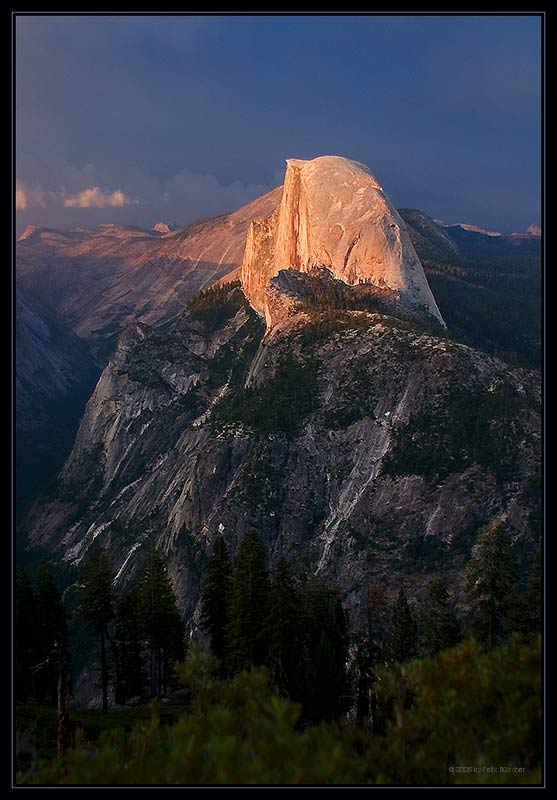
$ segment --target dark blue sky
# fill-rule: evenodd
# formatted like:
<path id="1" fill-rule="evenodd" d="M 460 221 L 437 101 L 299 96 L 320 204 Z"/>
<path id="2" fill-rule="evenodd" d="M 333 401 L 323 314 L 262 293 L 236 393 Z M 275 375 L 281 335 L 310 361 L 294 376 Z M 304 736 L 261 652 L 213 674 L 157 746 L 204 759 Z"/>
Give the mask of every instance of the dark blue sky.
<path id="1" fill-rule="evenodd" d="M 396 205 L 416 207 L 451 222 L 467 222 L 504 232 L 521 231 L 540 219 L 540 17 L 479 16 L 427 17 L 401 15 L 390 17 L 92 17 L 18 17 L 16 21 L 16 116 L 18 229 L 29 223 L 68 227 L 114 222 L 149 225 L 161 219 L 185 223 L 196 218 L 233 209 L 281 183 L 286 157 L 310 158 L 325 154 L 341 155 L 367 163 Z"/>

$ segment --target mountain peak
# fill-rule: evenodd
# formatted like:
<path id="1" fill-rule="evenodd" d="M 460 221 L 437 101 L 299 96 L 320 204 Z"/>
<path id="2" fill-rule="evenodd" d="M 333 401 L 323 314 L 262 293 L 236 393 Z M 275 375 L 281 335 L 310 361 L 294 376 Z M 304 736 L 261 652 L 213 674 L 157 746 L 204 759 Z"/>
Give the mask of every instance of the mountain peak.
<path id="1" fill-rule="evenodd" d="M 176 227 L 173 225 L 162 221 L 155 224 L 152 229 L 154 231 L 162 234 L 163 235 L 170 233 L 176 230 Z"/>
<path id="2" fill-rule="evenodd" d="M 21 235 L 18 237 L 18 241 L 24 241 L 30 237 L 40 229 L 33 225 L 28 225 Z"/>
<path id="3" fill-rule="evenodd" d="M 283 270 L 292 269 L 307 273 L 316 267 L 325 267 L 337 278 L 352 286 L 365 282 L 397 291 L 403 304 L 421 307 L 443 325 L 443 321 L 428 284 L 421 264 L 408 235 L 404 222 L 367 165 L 339 156 L 323 156 L 310 160 L 288 159 L 281 201 L 276 210 L 266 219 L 253 221 L 248 232 L 241 276 L 244 290 L 252 306 L 261 314 L 267 316 L 266 292 L 270 279 Z"/>

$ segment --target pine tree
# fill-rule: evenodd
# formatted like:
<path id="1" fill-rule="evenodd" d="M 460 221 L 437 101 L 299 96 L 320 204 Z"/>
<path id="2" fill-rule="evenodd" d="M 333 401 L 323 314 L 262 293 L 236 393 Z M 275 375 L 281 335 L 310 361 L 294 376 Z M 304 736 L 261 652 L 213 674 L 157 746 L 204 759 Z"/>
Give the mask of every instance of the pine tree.
<path id="1" fill-rule="evenodd" d="M 229 620 L 226 631 L 227 670 L 232 674 L 265 663 L 265 653 L 263 631 L 269 585 L 268 575 L 265 563 L 265 551 L 256 529 L 250 528 L 245 533 L 240 543 L 235 561 L 230 593 Z"/>
<path id="2" fill-rule="evenodd" d="M 319 583 L 314 576 L 306 576 L 303 581 L 300 593 L 301 621 L 307 655 L 307 665 L 304 676 L 304 691 L 301 700 L 305 716 L 313 722 L 335 719 L 347 710 L 351 700 L 346 665 L 347 665 L 349 641 L 347 620 L 338 592 Z"/>
<path id="3" fill-rule="evenodd" d="M 393 615 L 386 639 L 386 658 L 390 663 L 409 661 L 417 655 L 417 626 L 403 590 L 400 589 L 393 611 Z"/>
<path id="4" fill-rule="evenodd" d="M 432 655 L 440 651 L 454 646 L 462 640 L 462 633 L 460 621 L 451 608 L 449 596 L 442 579 L 436 579 L 429 585 L 427 597 L 420 615 L 420 621 L 423 632 L 423 644 L 426 655 Z"/>
<path id="5" fill-rule="evenodd" d="M 280 557 L 269 589 L 268 609 L 264 625 L 264 637 L 267 655 L 266 661 L 273 683 L 280 694 L 294 700 L 302 700 L 303 688 L 303 675 L 307 665 L 307 653 L 302 628 L 300 596 L 285 559 Z"/>
<path id="6" fill-rule="evenodd" d="M 116 701 L 126 703 L 131 697 L 143 694 L 145 679 L 143 665 L 139 606 L 139 596 L 136 588 L 121 595 L 117 602 L 114 629 L 116 645 L 118 650 L 121 675 L 120 695 Z"/>
<path id="7" fill-rule="evenodd" d="M 471 626 L 480 641 L 484 642 L 490 650 L 494 648 L 498 641 L 507 633 L 509 613 L 513 602 L 513 589 L 516 579 L 516 572 L 510 549 L 510 544 L 504 523 L 500 523 L 494 529 L 484 528 L 479 531 L 477 541 L 467 568 L 467 598 L 470 606 Z"/>
<path id="8" fill-rule="evenodd" d="M 208 560 L 207 573 L 201 604 L 201 625 L 210 637 L 211 648 L 213 653 L 223 665 L 225 660 L 226 638 L 226 629 L 228 622 L 228 605 L 232 574 L 232 569 L 223 537 L 218 537 L 215 541 Z"/>
<path id="9" fill-rule="evenodd" d="M 510 629 L 528 638 L 534 637 L 540 634 L 542 630 L 543 592 L 542 573 L 542 552 L 540 543 L 537 550 L 531 573 L 528 579 L 526 590 L 519 594 L 510 610 L 509 617 Z"/>
<path id="10" fill-rule="evenodd" d="M 169 680 L 169 667 L 173 661 L 182 659 L 184 655 L 183 627 L 172 585 L 165 566 L 156 549 L 152 547 L 146 554 L 138 584 L 138 603 L 141 631 L 150 653 L 150 693 L 152 697 L 159 696 L 165 691 Z"/>
<path id="11" fill-rule="evenodd" d="M 358 678 L 356 708 L 356 721 L 359 728 L 366 729 L 370 720 L 373 733 L 377 734 L 382 732 L 382 722 L 379 711 L 379 704 L 376 691 L 377 675 L 377 667 L 381 664 L 384 651 L 384 642 L 387 624 L 387 608 L 384 588 L 378 584 L 370 584 L 367 591 L 365 627 L 360 634 L 356 647 L 356 660 L 358 671 Z"/>
<path id="12" fill-rule="evenodd" d="M 93 544 L 78 587 L 78 600 L 77 619 L 85 624 L 94 636 L 98 636 L 100 645 L 101 677 L 102 708 L 105 712 L 108 707 L 108 677 L 107 646 L 110 637 L 108 626 L 114 615 L 114 600 L 112 583 L 113 577 L 111 566 L 105 551 L 98 545 Z M 116 694 L 119 694 L 117 675 L 116 686 Z"/>
<path id="13" fill-rule="evenodd" d="M 14 673 L 15 695 L 17 700 L 24 702 L 33 694 L 33 670 L 39 659 L 39 641 L 37 628 L 38 612 L 35 594 L 32 586 L 23 567 L 19 566 L 16 568 L 14 602 Z"/>
<path id="14" fill-rule="evenodd" d="M 46 695 L 52 703 L 56 703 L 60 670 L 65 668 L 69 659 L 68 646 L 68 631 L 65 611 L 60 592 L 57 587 L 48 562 L 42 562 L 37 575 L 35 595 L 36 599 L 38 636 L 39 644 L 39 662 L 42 666 L 36 670 L 36 682 L 39 699 L 43 700 Z"/>

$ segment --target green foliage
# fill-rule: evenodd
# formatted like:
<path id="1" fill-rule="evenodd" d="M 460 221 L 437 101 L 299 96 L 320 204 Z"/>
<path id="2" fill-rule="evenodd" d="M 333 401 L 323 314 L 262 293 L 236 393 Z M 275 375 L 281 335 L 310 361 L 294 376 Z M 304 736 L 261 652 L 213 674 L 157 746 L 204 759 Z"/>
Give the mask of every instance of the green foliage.
<path id="1" fill-rule="evenodd" d="M 540 541 L 537 549 L 531 573 L 528 579 L 527 588 L 516 597 L 509 611 L 509 626 L 511 630 L 529 638 L 541 635 L 543 622 L 543 585 L 542 550 Z"/>
<path id="2" fill-rule="evenodd" d="M 528 644 L 514 640 L 486 655 L 472 640 L 427 659 L 416 660 L 382 671 L 379 689 L 382 702 L 392 710 L 384 737 L 361 733 L 348 724 L 328 723 L 300 729 L 300 707 L 272 694 L 265 669 L 260 668 L 220 682 L 197 654 L 188 659 L 189 686 L 195 687 L 188 710 L 171 726 L 161 725 L 157 713 L 130 732 L 111 727 L 95 747 L 69 752 L 64 762 L 56 760 L 42 766 L 31 778 L 36 784 L 99 785 L 410 785 L 438 785 L 472 783 L 516 784 L 541 782 L 539 767 L 542 751 L 540 674 L 541 648 L 539 639 Z M 475 774 L 450 770 L 471 765 L 480 770 Z M 523 771 L 515 773 L 500 771 L 502 767 Z"/>
<path id="3" fill-rule="evenodd" d="M 226 545 L 223 538 L 220 536 L 215 539 L 207 565 L 206 578 L 201 603 L 201 626 L 209 634 L 212 653 L 223 663 L 225 656 L 226 632 L 228 621 L 228 595 L 230 590 L 232 573 Z"/>
<path id="4" fill-rule="evenodd" d="M 467 567 L 467 599 L 469 604 L 472 629 L 481 642 L 485 642 L 491 650 L 509 630 L 508 618 L 513 602 L 513 590 L 517 577 L 517 572 L 512 556 L 509 538 L 504 523 L 500 523 L 494 528 L 485 527 L 478 532 L 478 538 Z"/>
<path id="5" fill-rule="evenodd" d="M 452 783 L 537 783 L 540 779 L 538 767 L 542 752 L 541 709 L 541 646 L 539 636 L 536 642 L 525 644 L 515 639 L 489 653 L 483 653 L 472 639 L 452 649 L 446 650 L 433 657 L 398 665 L 382 675 L 378 686 L 382 700 L 392 706 L 392 715 L 385 737 L 374 740 L 374 761 L 377 766 L 376 781 L 388 784 L 433 785 Z M 457 768 L 476 767 L 477 773 L 459 772 Z M 515 768 L 524 772 L 501 772 L 499 767 Z"/>
<path id="6" fill-rule="evenodd" d="M 335 407 L 327 412 L 324 419 L 326 427 L 337 430 L 346 428 L 353 423 L 373 414 L 376 401 L 372 386 L 372 380 L 370 376 L 369 369 L 365 364 L 358 364 L 351 369 L 349 379 L 341 388 L 341 396 L 334 398 Z"/>
<path id="7" fill-rule="evenodd" d="M 175 671 L 178 676 L 183 687 L 192 691 L 192 695 L 198 695 L 200 692 L 213 686 L 220 676 L 222 677 L 221 663 L 218 658 L 205 650 L 201 645 L 194 643 L 188 649 L 187 658 L 182 662 L 176 664 Z"/>
<path id="8" fill-rule="evenodd" d="M 423 647 L 426 654 L 433 655 L 440 651 L 454 646 L 459 643 L 462 637 L 461 625 L 459 619 L 450 606 L 450 598 L 444 583 L 441 579 L 436 579 L 429 585 L 426 599 L 420 613 L 420 626 L 423 631 Z"/>
<path id="9" fill-rule="evenodd" d="M 317 389 L 317 377 L 316 368 L 309 359 L 304 363 L 299 362 L 289 352 L 277 366 L 274 376 L 266 382 L 256 387 L 242 389 L 235 397 L 219 406 L 217 413 L 217 421 L 220 426 L 232 423 L 242 423 L 264 434 L 283 432 L 288 435 L 294 434 L 306 417 L 316 407 Z"/>
<path id="10" fill-rule="evenodd" d="M 183 625 L 170 579 L 163 561 L 155 548 L 151 547 L 146 554 L 137 584 L 138 612 L 142 637 L 150 651 L 150 696 L 158 696 L 165 690 L 171 680 L 170 669 L 173 662 L 182 658 L 184 654 Z"/>
<path id="11" fill-rule="evenodd" d="M 417 653 L 417 625 L 403 590 L 401 588 L 394 606 L 391 623 L 386 636 L 385 651 L 386 658 L 389 663 L 402 663 L 415 657 Z"/>
<path id="12" fill-rule="evenodd" d="M 15 696 L 18 701 L 25 702 L 33 690 L 32 668 L 36 665 L 39 659 L 40 642 L 37 629 L 38 613 L 38 608 L 34 591 L 32 586 L 23 567 L 18 565 L 16 569 L 14 600 L 14 674 Z"/>
<path id="13" fill-rule="evenodd" d="M 108 635 L 108 626 L 114 616 L 114 608 L 113 575 L 110 562 L 103 548 L 96 544 L 92 545 L 87 562 L 78 587 L 77 595 L 78 603 L 76 614 L 77 621 L 83 623 L 90 632 L 99 636 L 102 707 L 104 711 L 108 708 L 108 667 L 106 651 L 106 642 Z M 116 682 L 118 684 L 118 674 Z"/>
<path id="14" fill-rule="evenodd" d="M 388 475 L 422 475 L 429 480 L 442 480 L 450 474 L 461 471 L 476 463 L 503 478 L 512 477 L 516 458 L 516 443 L 523 434 L 520 418 L 524 410 L 524 402 L 510 386 L 503 384 L 492 391 L 478 387 L 452 389 L 443 400 L 441 410 L 433 407 L 414 417 L 396 430 L 394 447 L 383 463 L 382 472 Z"/>
<path id="15" fill-rule="evenodd" d="M 277 565 L 270 587 L 267 613 L 264 625 L 264 637 L 267 644 L 266 663 L 270 673 L 272 683 L 280 695 L 302 702 L 305 688 L 303 684 L 308 655 L 306 651 L 304 632 L 302 628 L 302 618 L 301 599 L 293 578 L 285 560 L 281 557 Z"/>
<path id="16" fill-rule="evenodd" d="M 35 590 L 21 565 L 16 567 L 14 601 L 14 674 L 15 696 L 18 701 L 25 702 L 31 698 L 55 703 L 57 698 L 57 688 L 60 669 L 66 669 L 70 659 L 68 629 L 64 605 L 49 563 L 44 561 L 39 565 Z"/>
<path id="17" fill-rule="evenodd" d="M 321 312 L 330 312 L 336 310 L 348 310 L 375 311 L 381 308 L 381 297 L 396 297 L 397 293 L 391 290 L 384 289 L 382 290 L 372 284 L 361 284 L 357 286 L 351 286 L 340 280 L 333 279 L 328 272 L 324 276 L 304 274 L 303 284 L 300 288 L 302 296 L 298 301 L 295 308 L 296 312 L 303 311 L 313 317 Z"/>
<path id="18" fill-rule="evenodd" d="M 196 415 L 201 413 L 205 405 L 203 401 L 196 392 L 194 388 L 190 387 L 187 392 L 180 396 L 178 402 L 183 409 Z"/>
<path id="19" fill-rule="evenodd" d="M 139 611 L 139 594 L 137 589 L 132 589 L 120 596 L 117 601 L 114 628 L 115 638 L 118 654 L 121 679 L 119 688 L 121 696 L 117 698 L 117 702 L 127 702 L 130 698 L 142 695 L 145 684 L 145 679 L 142 656 L 141 629 L 141 623 Z"/>
<path id="20" fill-rule="evenodd" d="M 323 312 L 311 315 L 311 320 L 296 330 L 296 336 L 303 348 L 312 347 L 320 344 L 334 334 L 350 329 L 356 322 L 360 322 L 362 327 L 369 328 L 369 321 L 367 318 L 363 319 L 359 316 L 352 317 L 338 312 L 333 311 L 331 312 Z"/>
<path id="21" fill-rule="evenodd" d="M 192 318 L 203 323 L 206 331 L 212 333 L 233 317 L 244 304 L 245 299 L 238 280 L 218 286 L 212 286 L 191 298 L 186 305 L 186 309 Z"/>
<path id="22" fill-rule="evenodd" d="M 454 557 L 455 548 L 447 546 L 445 542 L 438 537 L 433 535 L 417 535 L 406 542 L 403 547 L 402 556 L 401 571 L 409 573 L 422 572 L 428 573 L 440 570 L 449 558 Z"/>
<path id="23" fill-rule="evenodd" d="M 15 713 L 16 739 L 16 784 L 23 784 L 35 781 L 41 783 L 41 776 L 52 774 L 58 770 L 60 762 L 55 760 L 57 749 L 57 711 L 55 707 L 28 703 L 23 706 L 17 705 Z M 173 704 L 167 704 L 134 707 L 125 709 L 109 709 L 106 713 L 98 710 L 71 709 L 70 714 L 71 720 L 76 729 L 76 747 L 88 749 L 97 745 L 100 738 L 106 735 L 110 736 L 114 731 L 121 731 L 128 736 L 138 724 L 147 724 L 155 709 L 161 725 L 174 724 L 184 707 Z M 42 761 L 41 772 L 37 777 L 36 770 Z"/>
<path id="24" fill-rule="evenodd" d="M 312 722 L 336 719 L 348 710 L 352 698 L 346 670 L 349 642 L 347 618 L 337 591 L 322 584 L 312 576 L 304 576 L 300 590 L 301 627 L 304 637 L 304 649 L 306 656 L 306 665 L 303 676 L 303 692 L 299 699 L 302 703 L 304 716 Z"/>
<path id="25" fill-rule="evenodd" d="M 94 543 L 90 550 L 88 559 L 80 580 L 78 590 L 78 604 L 77 617 L 78 621 L 85 623 L 93 633 L 99 633 L 112 621 L 114 614 L 114 596 L 112 584 L 113 576 L 111 564 L 103 548 Z"/>
<path id="26" fill-rule="evenodd" d="M 435 298 L 450 331 L 471 346 L 491 352 L 513 364 L 540 367 L 541 329 L 540 299 L 542 294 L 540 239 L 518 240 L 481 235 L 454 227 L 443 231 L 450 238 L 448 247 L 442 232 L 431 225 L 421 212 L 402 208 L 402 216 L 410 225 L 410 235 L 422 263 Z M 450 246 L 450 239 L 458 245 L 458 254 Z"/>
<path id="27" fill-rule="evenodd" d="M 103 737 L 100 747 L 91 753 L 76 751 L 69 754 L 65 771 L 56 763 L 36 776 L 36 782 L 70 784 L 204 785 L 307 784 L 344 783 L 352 774 L 358 783 L 365 773 L 365 766 L 351 746 L 350 733 L 344 743 L 336 728 L 330 727 L 300 732 L 296 729 L 299 717 L 298 707 L 272 694 L 265 670 L 260 669 L 238 675 L 227 681 L 210 685 L 201 691 L 184 716 L 171 729 L 161 728 L 156 716 L 130 734 L 115 731 Z"/>
<path id="28" fill-rule="evenodd" d="M 68 645 L 68 631 L 65 611 L 61 595 L 56 585 L 50 566 L 47 562 L 43 562 L 39 568 L 37 576 L 35 593 L 37 613 L 37 617 L 33 625 L 38 634 L 38 660 L 41 666 L 33 671 L 35 675 L 35 685 L 37 697 L 42 700 L 50 698 L 51 703 L 56 701 L 59 669 L 61 665 L 60 658 L 64 664 L 69 660 Z"/>
<path id="29" fill-rule="evenodd" d="M 255 529 L 248 529 L 240 543 L 234 565 L 232 580 L 229 586 L 228 562 L 224 543 L 217 538 L 209 563 L 209 572 L 202 602 L 202 621 L 212 640 L 212 650 L 230 675 L 263 663 L 269 670 L 273 687 L 278 693 L 302 704 L 304 720 L 313 722 L 336 718 L 348 709 L 350 698 L 345 666 L 348 652 L 348 633 L 346 617 L 337 593 L 325 587 L 312 577 L 294 578 L 285 560 L 280 558 L 270 583 L 265 563 L 265 550 Z M 221 639 L 225 619 L 225 637 Z M 213 644 L 216 633 L 217 647 Z"/>
<path id="30" fill-rule="evenodd" d="M 235 560 L 231 586 L 228 615 L 229 619 L 226 631 L 226 668 L 231 674 L 255 666 L 263 664 L 265 657 L 265 649 L 263 631 L 269 583 L 266 561 L 265 549 L 256 530 L 250 527 L 245 533 L 239 545 Z"/>

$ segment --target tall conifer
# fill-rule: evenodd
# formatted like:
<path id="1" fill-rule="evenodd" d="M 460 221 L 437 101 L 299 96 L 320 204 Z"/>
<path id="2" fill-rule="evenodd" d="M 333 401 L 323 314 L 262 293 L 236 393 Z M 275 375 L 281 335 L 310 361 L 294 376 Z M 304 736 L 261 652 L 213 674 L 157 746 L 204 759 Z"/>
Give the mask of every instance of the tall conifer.
<path id="1" fill-rule="evenodd" d="M 229 617 L 228 612 L 228 607 L 232 573 L 230 561 L 224 540 L 220 535 L 215 541 L 207 565 L 207 575 L 201 603 L 201 626 L 209 634 L 212 652 L 223 664 L 225 659 L 226 637 L 226 629 Z"/>
<path id="2" fill-rule="evenodd" d="M 226 631 L 227 669 L 233 673 L 264 663 L 265 653 L 263 630 L 265 618 L 269 581 L 265 561 L 265 551 L 256 529 L 250 528 L 245 533 L 240 543 L 235 560 L 230 595 L 229 620 Z"/>

